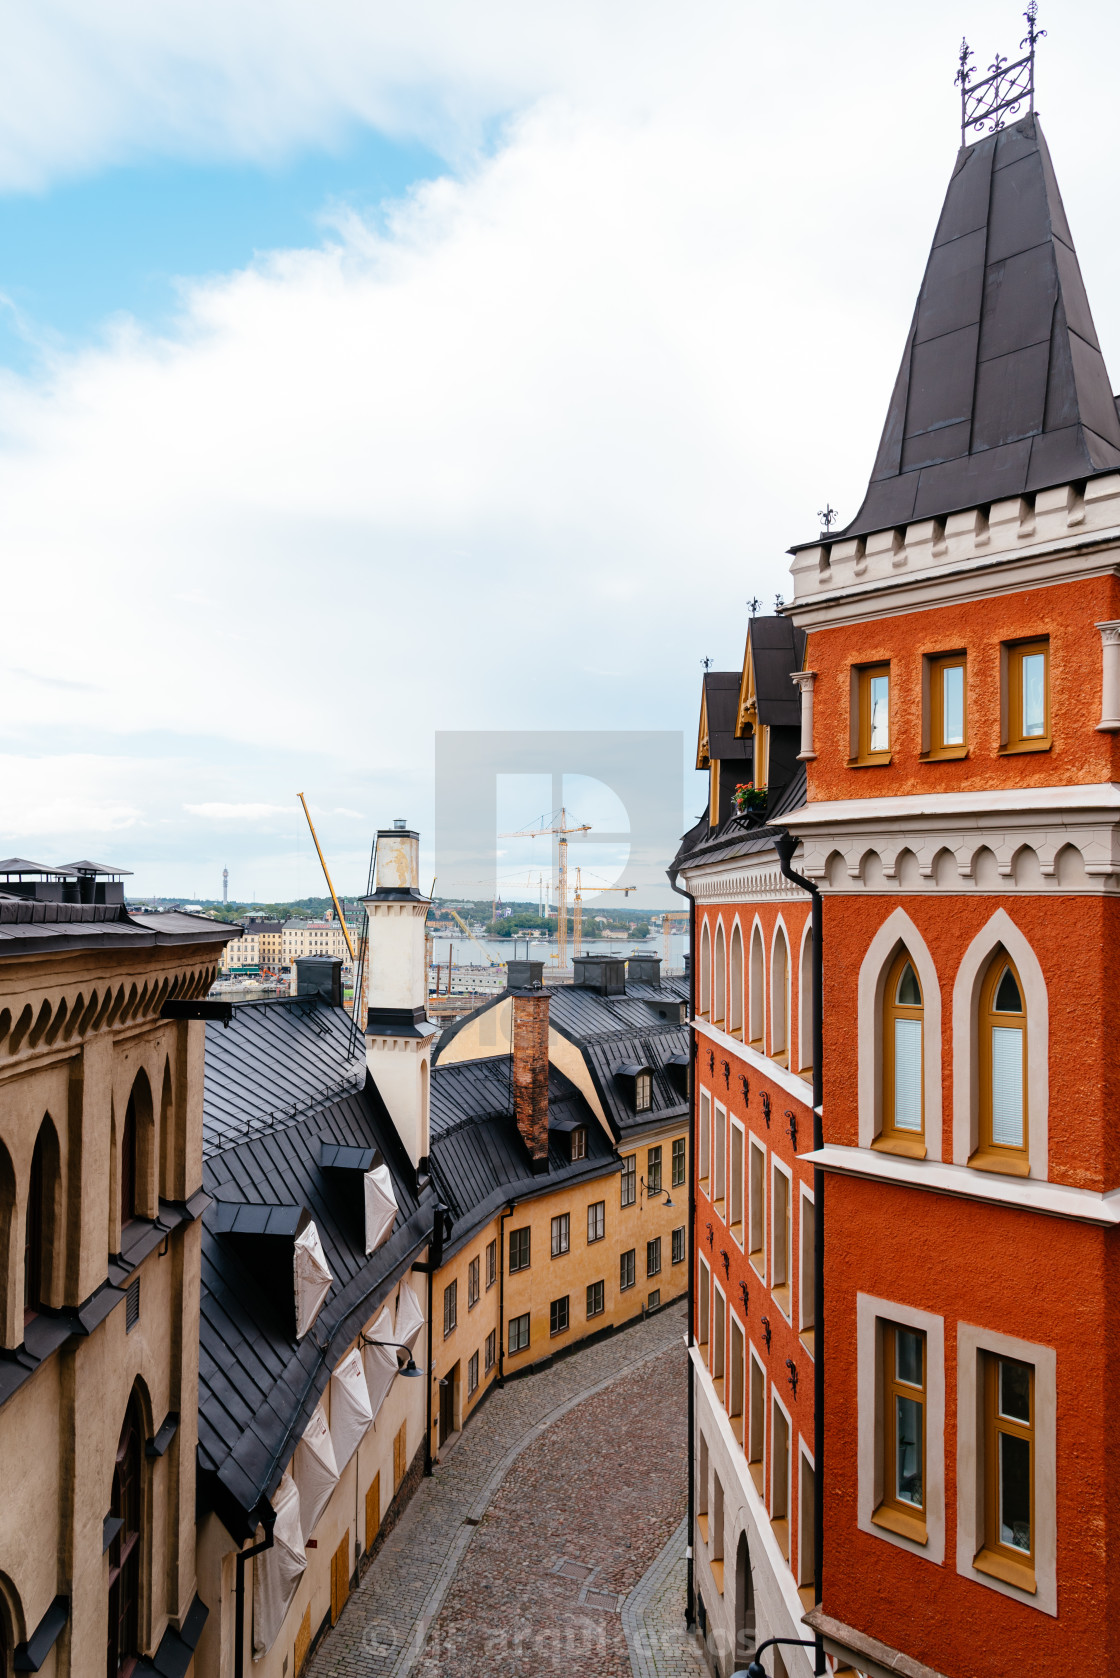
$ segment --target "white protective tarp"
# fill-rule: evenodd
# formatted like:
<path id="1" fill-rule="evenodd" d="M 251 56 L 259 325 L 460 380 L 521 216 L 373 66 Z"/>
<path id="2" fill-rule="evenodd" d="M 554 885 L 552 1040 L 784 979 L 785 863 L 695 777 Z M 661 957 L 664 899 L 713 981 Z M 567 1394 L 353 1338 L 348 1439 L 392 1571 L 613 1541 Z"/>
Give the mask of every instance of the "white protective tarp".
<path id="1" fill-rule="evenodd" d="M 258 1662 L 270 1648 L 278 1635 L 307 1564 L 301 1523 L 299 1490 L 286 1472 L 271 1502 L 276 1514 L 272 1547 L 254 1557 L 253 1606 L 253 1659 Z"/>
<path id="2" fill-rule="evenodd" d="M 388 1165 L 381 1165 L 373 1168 L 364 1174 L 364 1198 L 365 1210 L 366 1256 L 370 1255 L 390 1237 L 398 1211 Z"/>
<path id="3" fill-rule="evenodd" d="M 392 1342 L 396 1339 L 390 1310 L 387 1305 L 378 1315 L 368 1333 L 368 1339 L 363 1349 L 364 1370 L 372 1415 L 376 1417 L 397 1375 L 399 1367 L 396 1352 L 391 1345 L 371 1344 L 367 1342 Z"/>
<path id="4" fill-rule="evenodd" d="M 415 1343 L 420 1331 L 424 1325 L 424 1316 L 415 1294 L 407 1282 L 401 1282 L 398 1299 L 396 1340 L 415 1351 Z"/>
<path id="5" fill-rule="evenodd" d="M 359 1352 L 355 1348 L 341 1363 L 331 1376 L 331 1437 L 336 1465 L 341 1474 L 374 1419 Z"/>
<path id="6" fill-rule="evenodd" d="M 327 1264 L 315 1223 L 311 1221 L 294 1242 L 294 1282 L 296 1317 L 296 1338 L 301 1339 L 312 1326 L 324 1302 L 333 1280 Z"/>
<path id="7" fill-rule="evenodd" d="M 339 1474 L 324 1408 L 320 1402 L 296 1450 L 293 1459 L 293 1474 L 299 1491 L 302 1534 L 305 1543 L 310 1536 L 339 1479 Z"/>

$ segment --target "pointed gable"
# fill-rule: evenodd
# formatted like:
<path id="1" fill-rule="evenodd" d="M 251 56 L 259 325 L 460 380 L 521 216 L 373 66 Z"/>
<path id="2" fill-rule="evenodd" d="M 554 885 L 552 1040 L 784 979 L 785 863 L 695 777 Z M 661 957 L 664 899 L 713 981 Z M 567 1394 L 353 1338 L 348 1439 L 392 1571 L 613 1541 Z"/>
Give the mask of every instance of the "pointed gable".
<path id="1" fill-rule="evenodd" d="M 853 537 L 1078 480 L 1120 468 L 1120 423 L 1042 128 L 1034 115 L 960 150 L 944 203 L 864 503 L 841 537 Z"/>

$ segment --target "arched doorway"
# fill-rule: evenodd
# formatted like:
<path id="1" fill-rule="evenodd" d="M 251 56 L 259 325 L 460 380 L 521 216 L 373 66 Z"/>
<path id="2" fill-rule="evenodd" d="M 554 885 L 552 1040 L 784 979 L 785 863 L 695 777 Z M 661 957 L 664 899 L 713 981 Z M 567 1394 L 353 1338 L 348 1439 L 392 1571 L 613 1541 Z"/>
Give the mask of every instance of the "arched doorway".
<path id="1" fill-rule="evenodd" d="M 110 1544 L 107 1678 L 126 1678 L 132 1671 L 140 1652 L 139 1643 L 142 1492 L 141 1477 L 142 1455 L 142 1425 L 135 1395 L 129 1403 L 115 1458 L 110 1514 L 122 1523 Z"/>
<path id="2" fill-rule="evenodd" d="M 740 1533 L 736 1554 L 734 1611 L 735 1615 L 735 1666 L 745 1665 L 754 1652 L 756 1631 L 753 1583 L 746 1533 Z"/>

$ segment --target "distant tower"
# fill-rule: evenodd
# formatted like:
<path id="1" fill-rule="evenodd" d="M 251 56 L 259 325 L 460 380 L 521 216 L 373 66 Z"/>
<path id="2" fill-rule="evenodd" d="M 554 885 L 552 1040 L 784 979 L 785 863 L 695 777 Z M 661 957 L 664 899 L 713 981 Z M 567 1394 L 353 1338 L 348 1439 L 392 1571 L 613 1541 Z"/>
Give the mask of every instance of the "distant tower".
<path id="1" fill-rule="evenodd" d="M 228 905 L 228 888 L 229 872 L 228 867 L 223 867 L 223 903 Z"/>

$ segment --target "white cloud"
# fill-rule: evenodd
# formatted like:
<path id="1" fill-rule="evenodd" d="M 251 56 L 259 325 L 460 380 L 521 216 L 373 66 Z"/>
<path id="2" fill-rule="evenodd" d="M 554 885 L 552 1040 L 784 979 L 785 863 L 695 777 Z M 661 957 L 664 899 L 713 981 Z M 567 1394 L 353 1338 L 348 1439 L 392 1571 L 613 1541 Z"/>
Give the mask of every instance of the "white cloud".
<path id="1" fill-rule="evenodd" d="M 0 376 L 0 536 L 7 621 L 19 623 L 19 671 L 0 669 L 0 710 L 32 762 L 81 734 L 112 767 L 112 797 L 93 788 L 56 813 L 62 755 L 41 787 L 7 785 L 0 831 L 52 834 L 83 810 L 149 832 L 190 815 L 231 825 L 289 815 L 284 844 L 299 845 L 295 787 L 346 821 L 419 810 L 435 727 L 694 727 L 700 656 L 740 657 L 747 597 L 787 590 L 785 547 L 812 532 L 826 498 L 850 517 L 862 493 L 955 145 L 954 57 L 961 26 L 1006 47 L 1015 23 L 995 0 L 935 14 L 864 0 L 841 12 L 819 0 L 779 12 L 726 4 L 423 5 L 126 0 L 15 9 L 0 69 L 0 183 L 31 185 L 139 152 L 274 157 L 363 121 L 443 147 L 457 173 L 418 188 L 377 226 L 338 212 L 321 247 L 265 254 L 247 270 L 187 285 L 177 330 L 158 340 L 126 321 L 102 347 L 53 356 L 38 379 Z M 1105 76 L 1120 24 L 1102 5 L 1072 0 L 1046 44 L 1047 124 L 1105 350 L 1120 378 L 1120 309 L 1104 279 L 1117 254 L 1108 203 L 1114 163 L 1107 84 L 1091 99 L 1085 78 Z M 492 155 L 471 148 L 500 123 Z"/>
<path id="2" fill-rule="evenodd" d="M 289 807 L 264 803 L 233 803 L 211 802 L 198 804 L 187 804 L 182 807 L 190 814 L 211 821 L 257 821 L 276 815 L 290 815 Z"/>

